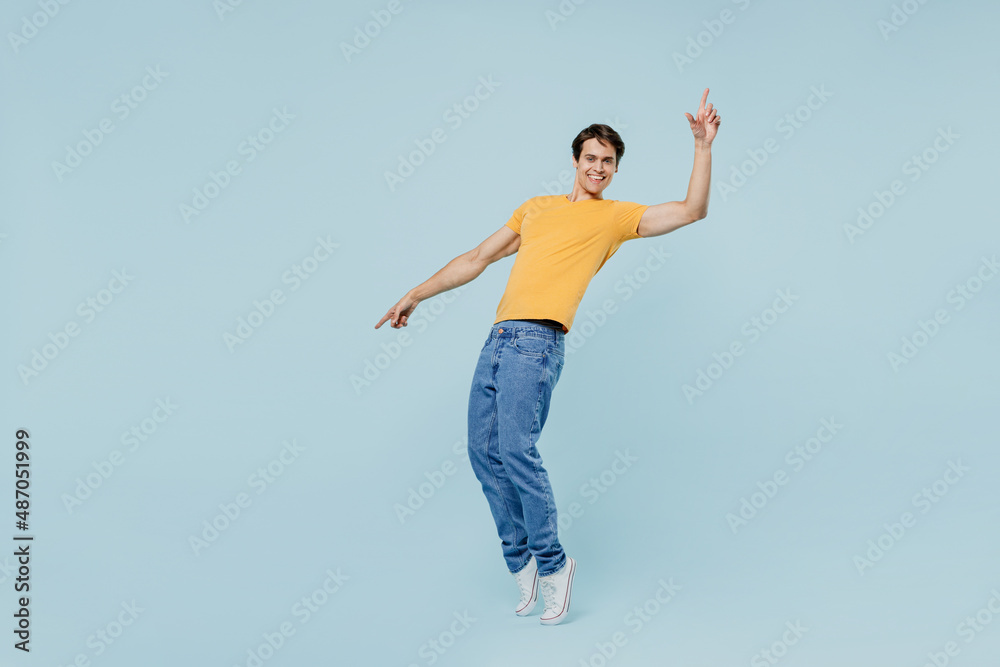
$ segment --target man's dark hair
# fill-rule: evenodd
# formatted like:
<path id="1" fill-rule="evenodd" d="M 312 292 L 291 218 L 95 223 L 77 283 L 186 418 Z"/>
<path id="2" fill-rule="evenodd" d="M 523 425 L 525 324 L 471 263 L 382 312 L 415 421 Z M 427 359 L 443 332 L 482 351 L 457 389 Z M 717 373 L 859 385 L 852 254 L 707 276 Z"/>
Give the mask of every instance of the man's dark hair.
<path id="1" fill-rule="evenodd" d="M 610 145 L 616 151 L 616 158 L 615 165 L 618 166 L 625 151 L 625 146 L 619 134 L 609 126 L 605 124 L 592 124 L 579 133 L 572 143 L 572 151 L 575 160 L 579 161 L 584 142 L 589 139 L 595 138 L 605 145 Z"/>

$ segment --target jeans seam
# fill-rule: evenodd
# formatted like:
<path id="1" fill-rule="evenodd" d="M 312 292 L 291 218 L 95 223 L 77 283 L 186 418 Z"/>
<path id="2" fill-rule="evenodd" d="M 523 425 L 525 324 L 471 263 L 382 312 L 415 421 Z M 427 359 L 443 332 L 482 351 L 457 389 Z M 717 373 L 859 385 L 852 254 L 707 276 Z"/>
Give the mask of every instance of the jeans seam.
<path id="1" fill-rule="evenodd" d="M 543 353 L 542 366 L 542 372 L 539 379 L 538 392 L 534 413 L 534 418 L 529 433 L 529 442 L 530 446 L 535 447 L 535 443 L 531 441 L 531 433 L 533 433 L 535 424 L 539 422 L 539 408 L 541 404 L 547 372 L 547 361 Z M 554 537 L 554 541 L 558 544 L 558 538 L 557 525 L 553 524 L 554 506 L 554 502 L 553 493 L 546 493 L 545 499 L 546 507 L 546 522 L 549 529 Z M 533 467 L 536 480 L 539 486 L 544 486 L 540 477 L 537 464 L 537 459 L 532 459 Z M 551 492 L 551 479 L 548 485 Z"/>
<path id="2" fill-rule="evenodd" d="M 490 453 L 491 436 L 493 431 L 493 425 L 497 418 L 498 414 L 498 407 L 496 398 L 494 398 L 493 410 L 490 425 L 487 431 L 486 462 L 491 474 L 497 494 L 502 500 L 504 509 L 508 516 L 508 521 L 511 527 L 513 534 L 513 545 L 515 548 L 518 542 L 517 526 L 515 522 L 513 513 L 507 502 L 507 498 L 501 489 Z M 497 442 L 498 454 L 499 456 L 499 433 L 498 431 Z M 521 566 L 523 568 L 528 562 Z"/>

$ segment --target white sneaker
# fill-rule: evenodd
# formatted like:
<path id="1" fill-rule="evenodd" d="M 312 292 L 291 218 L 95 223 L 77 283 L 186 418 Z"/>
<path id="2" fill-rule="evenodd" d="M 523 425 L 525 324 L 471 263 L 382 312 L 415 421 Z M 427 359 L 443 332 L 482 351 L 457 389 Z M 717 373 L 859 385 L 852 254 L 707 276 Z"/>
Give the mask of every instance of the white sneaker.
<path id="1" fill-rule="evenodd" d="M 516 609 L 515 613 L 520 616 L 525 616 L 531 613 L 536 603 L 538 596 L 538 586 L 537 563 L 533 557 L 529 557 L 529 563 L 516 573 L 512 573 L 518 585 L 520 592 L 520 600 Z"/>
<path id="2" fill-rule="evenodd" d="M 542 624 L 551 625 L 558 624 L 564 620 L 569 610 L 573 580 L 576 564 L 574 559 L 567 557 L 567 561 L 563 568 L 551 575 L 545 576 L 539 578 L 541 589 L 545 604 L 545 608 L 540 620 Z"/>

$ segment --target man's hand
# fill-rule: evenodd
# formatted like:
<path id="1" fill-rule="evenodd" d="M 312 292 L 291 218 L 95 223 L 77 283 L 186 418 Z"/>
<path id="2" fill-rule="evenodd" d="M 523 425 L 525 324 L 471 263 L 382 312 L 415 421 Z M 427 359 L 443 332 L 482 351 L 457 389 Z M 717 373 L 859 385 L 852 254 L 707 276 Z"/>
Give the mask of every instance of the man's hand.
<path id="1" fill-rule="evenodd" d="M 391 328 L 400 328 L 407 325 L 408 319 L 420 301 L 413 298 L 408 292 L 404 297 L 385 314 L 375 327 L 377 329 L 386 321 L 391 319 Z"/>
<path id="2" fill-rule="evenodd" d="M 710 90 L 706 87 L 697 112 L 697 117 L 692 117 L 690 113 L 684 112 L 689 121 L 692 132 L 696 141 L 709 145 L 711 144 L 715 137 L 721 122 L 721 116 L 717 115 L 717 109 L 713 108 L 712 104 L 708 103 L 706 108 L 706 101 Z"/>

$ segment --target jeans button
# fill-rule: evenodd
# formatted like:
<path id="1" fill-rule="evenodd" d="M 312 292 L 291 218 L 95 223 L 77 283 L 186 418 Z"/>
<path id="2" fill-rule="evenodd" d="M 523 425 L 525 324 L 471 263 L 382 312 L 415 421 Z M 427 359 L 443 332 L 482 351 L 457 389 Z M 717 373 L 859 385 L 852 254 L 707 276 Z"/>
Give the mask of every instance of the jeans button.
<path id="1" fill-rule="evenodd" d="M 501 334 L 503 333 L 503 329 L 501 329 L 503 328 L 499 329 L 499 333 Z"/>

